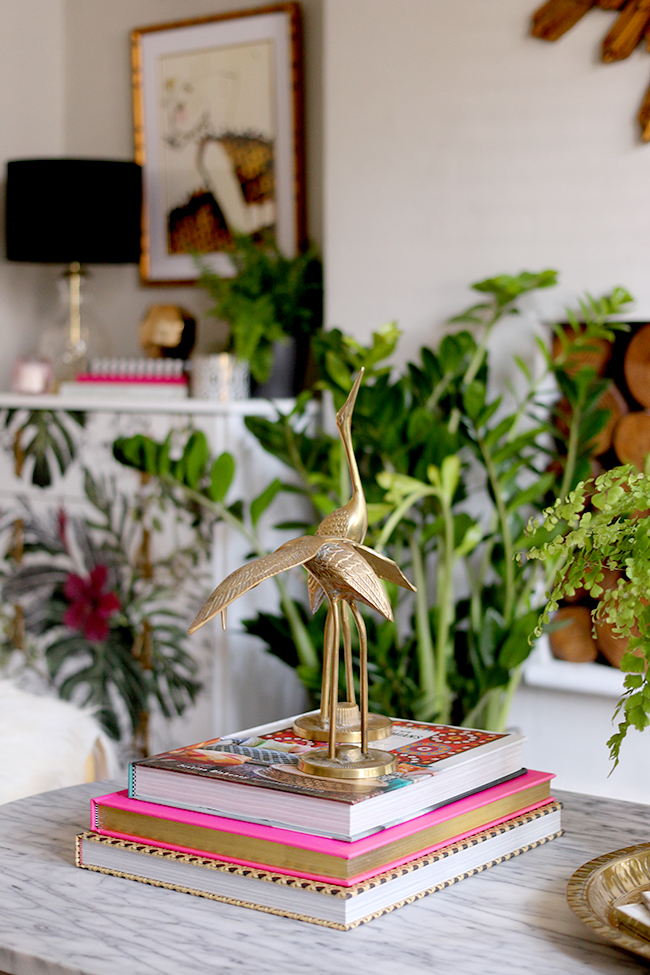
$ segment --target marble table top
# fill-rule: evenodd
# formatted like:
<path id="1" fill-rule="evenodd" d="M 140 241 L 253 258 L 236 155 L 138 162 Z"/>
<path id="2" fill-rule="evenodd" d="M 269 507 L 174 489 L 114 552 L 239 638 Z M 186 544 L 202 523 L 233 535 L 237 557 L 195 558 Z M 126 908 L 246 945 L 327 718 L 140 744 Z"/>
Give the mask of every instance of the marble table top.
<path id="1" fill-rule="evenodd" d="M 97 783 L 34 796 L 0 807 L 0 974 L 21 975 L 208 975 L 251 972 L 257 975 L 284 975 L 307 971 L 345 975 L 436 975 L 443 972 L 464 975 L 623 973 L 646 971 L 644 960 L 605 944 L 570 912 L 565 896 L 566 882 L 579 865 L 603 853 L 650 840 L 650 806 L 558 793 L 564 804 L 562 837 L 346 933 L 77 869 L 74 865 L 74 834 L 87 827 L 89 798 L 123 786 L 112 783 Z"/>

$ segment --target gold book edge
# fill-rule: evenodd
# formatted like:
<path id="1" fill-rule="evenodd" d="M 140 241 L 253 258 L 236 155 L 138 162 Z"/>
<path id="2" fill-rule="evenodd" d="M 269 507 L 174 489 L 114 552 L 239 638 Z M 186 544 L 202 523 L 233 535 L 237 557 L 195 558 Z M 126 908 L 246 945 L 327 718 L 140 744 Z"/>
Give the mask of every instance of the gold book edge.
<path id="1" fill-rule="evenodd" d="M 213 856 L 251 862 L 275 869 L 299 871 L 328 877 L 333 881 L 349 881 L 372 870 L 380 870 L 400 859 L 415 857 L 429 847 L 442 843 L 449 843 L 461 834 L 484 828 L 495 820 L 515 815 L 530 805 L 549 800 L 550 782 L 543 782 L 419 831 L 356 856 L 346 857 L 263 839 L 98 804 L 94 830 L 124 834 L 148 842 L 155 842 L 182 847 Z"/>
<path id="2" fill-rule="evenodd" d="M 433 852 L 410 860 L 402 865 L 377 874 L 367 880 L 345 887 L 340 885 L 272 871 L 261 867 L 246 866 L 230 862 L 177 851 L 128 840 L 111 837 L 90 831 L 80 834 L 77 840 L 78 849 L 80 840 L 96 843 L 141 853 L 154 857 L 196 865 L 212 870 L 316 892 L 346 899 L 450 856 L 463 850 L 560 810 L 561 803 L 554 801 L 499 825 L 485 830 Z M 77 866 L 85 866 L 79 861 Z"/>
<path id="3" fill-rule="evenodd" d="M 278 916 L 299 920 L 342 931 L 349 931 L 376 918 L 380 917 L 433 893 L 437 892 L 467 878 L 547 843 L 561 836 L 564 831 L 560 829 L 548 835 L 472 869 L 387 906 L 364 917 L 349 923 L 341 923 L 329 921 L 310 915 L 273 908 L 253 902 L 216 894 L 152 879 L 133 874 L 81 863 L 81 840 L 90 840 L 94 842 L 98 834 L 86 833 L 78 835 L 76 839 L 77 853 L 76 864 L 83 869 L 137 882 L 205 898 L 219 902 L 247 908 Z M 560 804 L 554 804 L 558 809 Z"/>

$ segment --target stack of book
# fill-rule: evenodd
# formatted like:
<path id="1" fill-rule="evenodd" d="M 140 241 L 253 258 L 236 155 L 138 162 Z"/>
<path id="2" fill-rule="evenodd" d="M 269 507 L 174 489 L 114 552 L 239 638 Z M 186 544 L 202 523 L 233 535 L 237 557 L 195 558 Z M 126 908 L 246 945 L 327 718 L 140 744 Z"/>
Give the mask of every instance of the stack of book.
<path id="1" fill-rule="evenodd" d="M 168 358 L 133 358 L 129 359 L 92 359 L 88 372 L 77 375 L 74 381 L 59 383 L 59 394 L 75 397 L 92 397 L 114 399 L 154 399 L 163 400 L 187 398 L 188 388 L 184 360 Z"/>
<path id="2" fill-rule="evenodd" d="M 77 836 L 77 865 L 83 868 L 345 930 L 561 835 L 560 806 L 550 795 L 551 774 L 522 769 L 523 737 L 395 719 L 391 737 L 372 744 L 397 755 L 398 771 L 378 779 L 340 780 L 310 776 L 298 770 L 298 755 L 320 744 L 296 737 L 290 719 L 148 758 L 131 766 L 129 789 L 91 800 L 91 830 Z"/>

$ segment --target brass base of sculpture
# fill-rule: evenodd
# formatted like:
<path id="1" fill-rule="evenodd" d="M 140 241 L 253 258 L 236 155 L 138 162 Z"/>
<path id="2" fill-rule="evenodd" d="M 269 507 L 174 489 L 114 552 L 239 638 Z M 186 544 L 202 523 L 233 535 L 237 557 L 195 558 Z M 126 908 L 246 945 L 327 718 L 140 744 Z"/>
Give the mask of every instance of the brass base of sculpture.
<path id="1" fill-rule="evenodd" d="M 337 707 L 336 741 L 342 743 L 360 743 L 362 739 L 360 710 L 357 705 L 350 702 L 340 702 Z M 293 730 L 296 735 L 307 740 L 324 741 L 329 740 L 329 719 L 324 719 L 319 711 L 298 716 L 294 721 Z M 389 717 L 370 713 L 368 717 L 367 728 L 367 741 L 374 741 L 382 739 L 390 736 L 392 732 L 392 722 Z"/>
<path id="2" fill-rule="evenodd" d="M 397 759 L 391 752 L 369 749 L 364 753 L 355 745 L 345 744 L 336 747 L 334 759 L 330 758 L 328 749 L 317 749 L 299 757 L 299 768 L 302 772 L 323 777 L 346 779 L 358 779 L 375 777 L 389 774 L 397 770 Z"/>

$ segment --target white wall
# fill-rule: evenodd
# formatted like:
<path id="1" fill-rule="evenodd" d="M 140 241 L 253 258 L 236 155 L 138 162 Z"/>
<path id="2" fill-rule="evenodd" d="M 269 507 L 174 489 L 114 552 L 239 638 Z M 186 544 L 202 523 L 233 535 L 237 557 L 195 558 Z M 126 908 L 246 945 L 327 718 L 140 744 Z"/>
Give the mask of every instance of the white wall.
<path id="1" fill-rule="evenodd" d="M 634 117 L 650 77 L 650 57 L 644 47 L 623 63 L 604 65 L 597 60 L 599 45 L 615 15 L 595 9 L 555 45 L 526 36 L 533 0 L 326 0 L 324 29 L 325 121 L 324 157 L 327 296 L 327 321 L 363 338 L 384 321 L 395 318 L 406 332 L 400 356 L 415 355 L 420 345 L 437 341 L 447 317 L 470 304 L 469 283 L 497 273 L 554 267 L 561 271 L 561 288 L 540 295 L 543 314 L 558 314 L 565 301 L 586 289 L 599 294 L 621 282 L 637 297 L 636 318 L 650 317 L 649 233 L 650 191 L 650 146 L 640 142 Z"/>
<path id="2" fill-rule="evenodd" d="M 532 0 L 310 0 L 304 6 L 306 32 L 309 220 L 311 236 L 325 245 L 328 320 L 363 338 L 386 319 L 396 318 L 406 333 L 400 357 L 414 355 L 421 343 L 437 341 L 446 318 L 470 301 L 469 282 L 499 272 L 555 265 L 562 273 L 562 287 L 541 296 L 541 313 L 554 314 L 583 288 L 597 293 L 624 282 L 637 297 L 636 318 L 650 317 L 650 281 L 646 273 L 649 147 L 639 142 L 634 116 L 650 74 L 650 56 L 642 49 L 626 62 L 604 66 L 597 59 L 598 45 L 614 14 L 595 10 L 554 46 L 526 36 Z M 0 36 L 0 161 L 15 155 L 60 153 L 130 158 L 133 151 L 128 34 L 132 27 L 248 6 L 247 0 L 4 0 Z M 199 313 L 206 304 L 196 289 L 141 288 L 134 267 L 96 269 L 92 285 L 97 313 L 107 324 L 118 351 L 127 354 L 137 350 L 137 324 L 149 303 L 174 300 Z M 55 299 L 53 271 L 0 263 L 0 333 L 7 353 L 0 363 L 0 385 L 5 385 L 15 352 L 32 344 L 35 325 Z"/>
<path id="3" fill-rule="evenodd" d="M 306 31 L 309 220 L 311 235 L 320 243 L 326 233 L 327 319 L 364 338 L 383 321 L 396 317 L 406 333 L 400 356 L 414 355 L 420 344 L 437 340 L 446 318 L 470 301 L 469 282 L 499 272 L 555 265 L 562 273 L 562 288 L 541 296 L 541 313 L 553 314 L 583 288 L 598 292 L 624 282 L 637 297 L 636 318 L 650 317 L 650 280 L 646 272 L 650 147 L 639 142 L 634 116 L 650 74 L 650 58 L 644 49 L 621 64 L 603 65 L 597 59 L 599 43 L 614 14 L 595 10 L 554 46 L 526 36 L 531 0 L 309 0 L 304 5 Z M 13 156 L 65 153 L 132 158 L 129 31 L 135 26 L 249 6 L 246 0 L 3 0 L 0 36 L 0 162 Z M 120 353 L 137 350 L 137 324 L 147 305 L 172 299 L 197 312 L 206 305 L 195 289 L 141 288 L 134 267 L 97 269 L 92 285 L 97 312 L 106 322 Z M 0 334 L 5 352 L 0 363 L 0 385 L 5 385 L 15 353 L 32 345 L 37 323 L 55 300 L 53 271 L 0 263 Z M 321 133 L 321 100 L 326 134 Z"/>
<path id="4" fill-rule="evenodd" d="M 63 0 L 2 0 L 0 16 L 0 224 L 4 221 L 4 162 L 12 158 L 62 154 L 64 143 Z M 20 352 L 29 350 L 38 332 L 38 323 L 47 312 L 52 283 L 51 269 L 7 263 L 4 259 L 4 240 L 0 246 L 0 373 L 0 387 L 6 388 L 12 364 Z"/>

